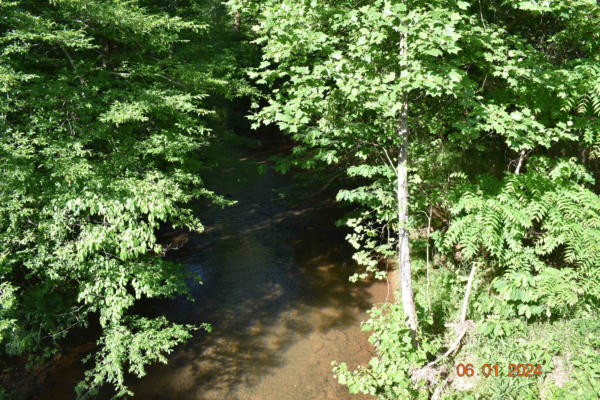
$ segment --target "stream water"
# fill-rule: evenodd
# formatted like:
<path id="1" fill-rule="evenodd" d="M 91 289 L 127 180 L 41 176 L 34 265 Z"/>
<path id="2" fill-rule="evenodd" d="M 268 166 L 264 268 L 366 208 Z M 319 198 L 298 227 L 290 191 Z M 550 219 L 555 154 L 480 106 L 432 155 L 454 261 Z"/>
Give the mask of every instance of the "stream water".
<path id="1" fill-rule="evenodd" d="M 258 175 L 257 166 L 265 163 L 271 150 L 251 150 L 238 140 L 221 144 L 218 168 L 206 180 L 209 187 L 238 201 L 237 205 L 225 208 L 203 207 L 200 217 L 207 229 L 203 235 L 191 235 L 184 248 L 169 253 L 170 257 L 187 265 L 202 276 L 204 285 L 190 284 L 194 302 L 181 299 L 149 305 L 149 313 L 165 313 L 173 321 L 199 324 L 207 321 L 212 324 L 213 333 L 197 332 L 192 339 L 172 353 L 167 364 L 151 366 L 143 379 L 131 379 L 130 386 L 138 399 L 258 400 L 363 399 L 367 397 L 349 395 L 346 387 L 339 385 L 332 376 L 331 360 L 344 361 L 351 367 L 368 362 L 373 350 L 367 342 L 368 334 L 360 331 L 360 321 L 366 318 L 365 312 L 373 303 L 385 301 L 387 294 L 386 283 L 350 283 L 347 278 L 352 272 L 351 250 L 344 240 L 342 231 L 333 222 L 342 215 L 329 196 L 311 196 L 294 186 L 294 179 L 281 176 L 271 171 Z M 82 367 L 76 350 L 70 356 L 63 357 L 46 378 L 39 399 L 73 399 L 73 386 L 82 376 Z M 294 193 L 292 199 L 286 199 L 285 193 Z"/>

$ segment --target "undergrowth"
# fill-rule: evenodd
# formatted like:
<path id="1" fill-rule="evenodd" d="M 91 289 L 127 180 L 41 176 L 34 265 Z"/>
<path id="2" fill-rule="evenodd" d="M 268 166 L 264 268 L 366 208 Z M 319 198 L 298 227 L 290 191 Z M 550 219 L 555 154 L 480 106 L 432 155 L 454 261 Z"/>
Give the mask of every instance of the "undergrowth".
<path id="1" fill-rule="evenodd" d="M 373 331 L 370 341 L 377 351 L 377 356 L 370 361 L 368 366 L 351 371 L 345 363 L 335 364 L 334 371 L 340 383 L 347 385 L 352 393 L 363 393 L 375 395 L 380 399 L 430 399 L 438 388 L 438 399 L 488 399 L 492 400 L 519 399 L 574 399 L 583 400 L 600 398 L 600 314 L 596 308 L 583 306 L 571 310 L 571 318 L 555 316 L 534 318 L 518 317 L 501 318 L 502 313 L 490 314 L 482 304 L 490 298 L 501 299 L 491 283 L 494 279 L 483 271 L 475 281 L 467 318 L 474 322 L 463 339 L 460 351 L 431 368 L 433 381 L 415 379 L 415 372 L 444 352 L 455 338 L 455 327 L 462 303 L 466 272 L 437 256 L 430 268 L 429 303 L 427 299 L 426 265 L 422 259 L 415 259 L 415 299 L 422 323 L 416 343 L 412 340 L 401 304 L 379 304 L 370 311 L 370 319 L 363 323 L 363 329 Z M 541 373 L 532 377 L 518 376 L 508 377 L 509 364 L 540 364 Z M 457 376 L 457 364 L 472 364 L 475 375 L 471 377 Z M 493 372 L 487 377 L 482 376 L 483 364 L 498 365 L 498 377 Z"/>

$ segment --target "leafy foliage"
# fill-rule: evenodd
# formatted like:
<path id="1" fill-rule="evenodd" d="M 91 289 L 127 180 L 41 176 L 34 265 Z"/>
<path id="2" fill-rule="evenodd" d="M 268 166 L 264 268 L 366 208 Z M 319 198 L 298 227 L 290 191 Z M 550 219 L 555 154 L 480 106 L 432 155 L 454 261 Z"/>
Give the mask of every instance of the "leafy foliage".
<path id="1" fill-rule="evenodd" d="M 243 48 L 238 52 L 235 42 L 226 51 L 216 48 L 212 30 L 232 36 L 231 24 L 213 28 L 205 10 L 213 6 L 198 2 L 182 2 L 180 7 L 153 1 L 74 1 L 2 0 L 0 24 L 0 285 L 0 352 L 13 356 L 53 352 L 74 327 L 87 326 L 89 321 L 99 320 L 102 331 L 94 367 L 78 391 L 83 398 L 105 382 L 115 385 L 119 397 L 128 393 L 123 380 L 124 370 L 143 376 L 145 364 L 166 360 L 165 355 L 190 335 L 191 327 L 129 314 L 131 308 L 138 299 L 171 297 L 186 292 L 184 269 L 162 258 L 167 249 L 157 241 L 156 232 L 163 224 L 198 232 L 204 228 L 186 204 L 201 197 L 225 206 L 229 202 L 202 186 L 198 162 L 191 162 L 196 150 L 209 145 L 216 116 L 212 106 L 222 98 L 238 96 L 247 89 L 239 70 L 222 64 L 246 57 Z"/>
<path id="2" fill-rule="evenodd" d="M 445 247 L 459 245 L 461 256 L 468 261 L 480 256 L 496 267 L 496 271 L 503 274 L 494 280 L 493 285 L 503 299 L 514 304 L 517 315 L 524 315 L 528 318 L 545 312 L 548 317 L 554 312 L 566 312 L 581 303 L 595 304 L 600 298 L 600 282 L 597 262 L 600 250 L 597 245 L 600 232 L 600 198 L 582 185 L 593 180 L 584 169 L 570 161 L 560 161 L 553 165 L 546 159 L 531 160 L 527 173 L 520 175 L 508 175 L 502 183 L 491 177 L 482 177 L 480 185 L 469 185 L 456 189 L 462 194 L 452 210 L 456 217 L 445 236 Z"/>
<path id="3" fill-rule="evenodd" d="M 575 370 L 566 385 L 550 385 L 539 379 L 523 385 L 504 379 L 472 389 L 470 398 L 563 397 L 593 398 L 598 395 L 597 308 L 600 302 L 600 208 L 599 187 L 600 123 L 600 6 L 593 0 L 503 1 L 362 1 L 228 0 L 234 18 L 225 19 L 216 2 L 132 0 L 0 0 L 0 175 L 0 344 L 4 354 L 52 353 L 71 330 L 98 318 L 102 332 L 94 367 L 77 389 L 80 397 L 92 396 L 105 381 L 115 386 L 119 396 L 130 395 L 123 379 L 125 371 L 142 377 L 149 362 L 164 362 L 171 349 L 189 336 L 194 328 L 131 314 L 131 307 L 142 298 L 170 297 L 186 292 L 182 268 L 166 261 L 155 231 L 164 224 L 200 232 L 203 226 L 185 204 L 200 197 L 225 206 L 226 200 L 202 186 L 196 150 L 210 145 L 214 129 L 230 117 L 224 102 L 241 95 L 253 95 L 253 126 L 275 124 L 295 141 L 291 157 L 277 159 L 279 171 L 328 165 L 348 176 L 336 198 L 355 207 L 343 222 L 351 230 L 347 237 L 364 271 L 350 278 L 387 277 L 381 266 L 397 254 L 398 236 L 411 229 L 420 329 L 411 333 L 398 303 L 375 307 L 365 326 L 378 353 L 367 366 L 350 372 L 344 363 L 335 366 L 336 377 L 354 393 L 363 392 L 383 398 L 426 398 L 435 391 L 459 398 L 463 394 L 445 386 L 440 369 L 425 383 L 415 372 L 449 347 L 452 339 L 442 327 L 455 324 L 459 311 L 455 296 L 464 293 L 464 266 L 480 265 L 469 312 L 479 330 L 469 333 L 463 355 L 500 360 L 522 352 L 556 369 L 555 356 L 562 356 Z M 403 219 L 399 188 L 405 161 L 409 172 L 410 220 Z M 568 328 L 575 331 L 570 355 L 543 343 L 566 335 Z M 248 85 L 240 69 L 257 61 L 247 72 L 256 87 Z M 253 48 L 261 48 L 261 60 L 254 60 Z M 238 32 L 242 13 L 246 32 Z M 252 47 L 241 39 L 252 34 Z"/>
<path id="4" fill-rule="evenodd" d="M 423 346 L 417 347 L 406 324 L 402 309 L 399 304 L 387 304 L 378 308 L 373 308 L 370 312 L 370 319 L 362 324 L 363 330 L 374 331 L 368 341 L 376 347 L 378 356 L 371 359 L 367 368 L 359 366 L 357 370 L 350 372 L 345 362 L 335 366 L 334 373 L 341 384 L 347 385 L 351 394 L 362 393 L 376 395 L 382 399 L 392 399 L 405 398 L 428 399 L 427 391 L 422 388 L 413 387 L 411 380 L 411 366 L 423 364 L 427 359 L 427 352 Z"/>
<path id="5" fill-rule="evenodd" d="M 262 64 L 249 75 L 268 92 L 253 117 L 257 125 L 275 123 L 297 142 L 289 165 L 311 168 L 325 162 L 345 169 L 352 185 L 338 192 L 337 200 L 354 204 L 356 211 L 345 220 L 353 232 L 347 237 L 356 250 L 355 259 L 367 269 L 351 279 L 387 275 L 379 266 L 395 254 L 399 230 L 395 181 L 402 140 L 396 131 L 405 117 L 409 127 L 408 154 L 413 238 L 427 236 L 447 258 L 436 258 L 436 267 L 462 271 L 462 264 L 476 262 L 481 268 L 471 312 L 481 334 L 496 340 L 522 331 L 525 323 L 575 315 L 597 307 L 600 205 L 597 193 L 598 114 L 597 110 L 598 44 L 598 3 L 593 1 L 494 1 L 470 2 L 445 0 L 392 2 L 375 0 L 358 4 L 343 1 L 275 2 L 230 1 L 231 6 L 254 14 L 256 42 L 263 50 Z M 452 322 L 457 310 L 440 316 L 417 333 L 418 347 L 411 343 L 403 328 L 400 308 L 395 305 L 380 311 L 367 323 L 379 355 L 367 367 L 351 372 L 341 363 L 335 372 L 350 391 L 374 394 L 381 398 L 418 398 L 422 383 L 412 381 L 408 371 L 419 369 L 439 348 L 440 324 Z M 447 290 L 462 292 L 460 273 Z M 416 294 L 422 310 L 426 295 Z M 418 233 L 427 226 L 427 235 Z M 402 115 L 406 103 L 409 114 Z"/>
<path id="6" fill-rule="evenodd" d="M 116 396 L 134 395 L 124 386 L 124 360 L 129 363 L 128 372 L 140 377 L 145 376 L 145 366 L 149 363 L 159 361 L 166 364 L 167 359 L 163 353 L 190 337 L 191 326 L 185 326 L 174 324 L 170 324 L 163 318 L 148 319 L 141 317 L 125 318 L 124 324 L 111 327 L 111 331 L 100 340 L 102 348 L 96 355 L 96 367 L 92 370 L 86 371 L 86 379 L 76 387 L 78 397 L 85 398 L 95 394 L 101 385 L 109 383 L 119 390 Z"/>

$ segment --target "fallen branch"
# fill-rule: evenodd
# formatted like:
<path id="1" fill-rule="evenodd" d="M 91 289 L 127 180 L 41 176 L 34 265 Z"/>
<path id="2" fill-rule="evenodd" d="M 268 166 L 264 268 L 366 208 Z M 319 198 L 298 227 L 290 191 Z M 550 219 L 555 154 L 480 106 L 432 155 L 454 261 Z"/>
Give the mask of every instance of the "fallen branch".
<path id="1" fill-rule="evenodd" d="M 461 323 L 465 323 L 466 317 L 468 307 L 468 303 L 473 282 L 476 271 L 476 263 L 474 262 L 469 276 L 466 288 L 465 297 L 464 297 L 462 310 L 460 320 Z"/>
<path id="2" fill-rule="evenodd" d="M 467 283 L 461 312 L 459 321 L 457 325 L 459 332 L 456 339 L 448 349 L 442 356 L 438 358 L 426 365 L 426 367 L 430 367 L 436 364 L 442 360 L 455 353 L 458 349 L 463 338 L 466 333 L 468 327 L 472 325 L 472 321 L 466 321 L 466 317 L 468 306 L 469 299 L 476 270 L 476 263 L 473 263 L 469 277 Z"/>
<path id="3" fill-rule="evenodd" d="M 474 326 L 471 320 L 466 321 L 469 300 L 476 271 L 476 263 L 473 263 L 467 283 L 460 316 L 458 324 L 456 326 L 458 333 L 455 340 L 444 354 L 419 369 L 411 369 L 410 373 L 412 381 L 416 383 L 421 380 L 427 381 L 431 385 L 437 385 L 439 375 L 445 376 L 447 372 L 444 366 L 435 366 L 441 361 L 454 354 L 459 349 L 460 344 L 468 329 Z M 437 400 L 441 398 L 442 393 L 448 382 L 446 377 L 436 388 L 433 394 L 432 400 Z"/>

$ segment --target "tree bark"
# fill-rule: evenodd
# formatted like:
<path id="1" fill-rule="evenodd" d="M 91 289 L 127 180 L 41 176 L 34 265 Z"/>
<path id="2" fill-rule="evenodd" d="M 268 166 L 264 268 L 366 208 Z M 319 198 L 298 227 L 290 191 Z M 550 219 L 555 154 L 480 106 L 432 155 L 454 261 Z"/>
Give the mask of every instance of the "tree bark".
<path id="1" fill-rule="evenodd" d="M 522 167 L 525 156 L 525 152 L 526 151 L 522 150 L 519 155 L 519 157 L 517 165 L 515 170 L 515 174 L 518 176 Z"/>
<path id="2" fill-rule="evenodd" d="M 234 30 L 237 32 L 239 32 L 240 28 L 241 14 L 239 10 L 236 10 L 234 14 Z"/>
<path id="3" fill-rule="evenodd" d="M 469 325 L 466 320 L 467 313 L 470 295 L 477 267 L 475 261 L 472 266 L 465 290 L 465 294 L 463 300 L 463 304 L 457 327 L 457 336 L 455 340 L 443 355 L 428 363 L 424 368 L 428 368 L 434 366 L 442 360 L 453 354 L 457 351 Z"/>
<path id="4" fill-rule="evenodd" d="M 399 254 L 400 284 L 402 295 L 402 302 L 404 311 L 408 318 L 408 325 L 412 332 L 416 332 L 418 326 L 412 285 L 409 232 L 408 227 L 409 218 L 408 209 L 407 157 L 408 137 L 408 101 L 406 97 L 403 100 L 400 118 L 397 131 L 401 141 L 397 171 L 397 192 L 399 227 L 399 237 L 398 250 Z M 400 44 L 400 58 L 403 59 L 407 51 L 407 33 L 401 33 Z"/>

